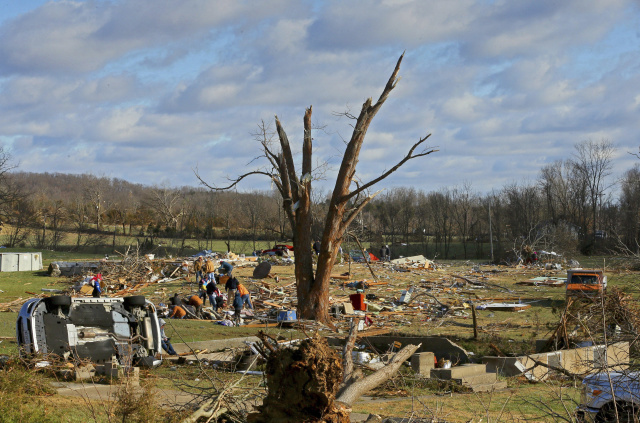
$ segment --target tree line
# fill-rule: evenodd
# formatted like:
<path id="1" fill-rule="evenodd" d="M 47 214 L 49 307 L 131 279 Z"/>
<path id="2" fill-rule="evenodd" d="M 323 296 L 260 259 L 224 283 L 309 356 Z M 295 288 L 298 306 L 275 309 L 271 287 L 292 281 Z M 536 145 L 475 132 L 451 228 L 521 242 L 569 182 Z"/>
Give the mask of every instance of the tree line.
<path id="1" fill-rule="evenodd" d="M 514 182 L 487 193 L 478 193 L 470 183 L 428 191 L 405 187 L 387 189 L 375 197 L 351 223 L 348 234 L 374 246 L 389 244 L 394 255 L 422 254 L 450 259 L 491 258 L 497 260 L 506 259 L 527 246 L 568 255 L 579 253 L 588 254 L 621 247 L 638 254 L 640 229 L 640 165 L 629 169 L 616 181 L 612 175 L 615 147 L 607 140 L 578 142 L 570 158 L 544 165 L 535 180 Z M 264 191 L 242 192 L 216 192 L 203 187 L 146 186 L 117 179 L 84 174 L 32 173 L 19 171 L 5 150 L 0 149 L 0 216 L 3 225 L 2 242 L 7 247 L 25 246 L 52 249 L 79 249 L 94 245 L 117 247 L 120 235 L 136 237 L 142 246 L 151 248 L 158 238 L 170 238 L 183 247 L 186 240 L 196 240 L 201 248 L 208 248 L 213 240 L 224 240 L 230 250 L 234 240 L 245 240 L 254 250 L 258 241 L 283 241 L 291 239 L 292 231 L 279 193 Z M 327 193 L 313 191 L 311 201 L 312 238 L 320 239 L 330 199 Z"/>

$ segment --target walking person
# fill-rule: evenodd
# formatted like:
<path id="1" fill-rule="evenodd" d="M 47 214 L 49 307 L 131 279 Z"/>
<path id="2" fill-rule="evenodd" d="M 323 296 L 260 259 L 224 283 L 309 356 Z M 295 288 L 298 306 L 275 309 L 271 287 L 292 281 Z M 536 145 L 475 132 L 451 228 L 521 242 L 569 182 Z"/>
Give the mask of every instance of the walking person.
<path id="1" fill-rule="evenodd" d="M 243 301 L 241 297 L 239 292 L 236 291 L 235 296 L 233 300 L 234 314 L 235 325 L 238 326 L 240 325 L 240 321 L 241 319 L 240 315 L 243 307 Z"/>

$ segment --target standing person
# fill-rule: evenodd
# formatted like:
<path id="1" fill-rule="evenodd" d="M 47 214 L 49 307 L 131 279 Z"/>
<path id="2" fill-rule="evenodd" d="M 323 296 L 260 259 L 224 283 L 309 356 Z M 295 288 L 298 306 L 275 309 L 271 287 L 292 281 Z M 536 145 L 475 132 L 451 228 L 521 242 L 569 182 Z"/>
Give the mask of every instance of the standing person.
<path id="1" fill-rule="evenodd" d="M 215 266 L 213 262 L 210 258 L 207 258 L 205 262 L 204 267 L 203 269 L 204 273 L 208 275 L 211 280 L 215 277 Z"/>
<path id="2" fill-rule="evenodd" d="M 227 281 L 225 285 L 225 288 L 227 292 L 227 297 L 229 302 L 231 303 L 234 299 L 237 292 L 238 285 L 239 281 L 238 283 L 238 279 L 232 276 Z"/>
<path id="3" fill-rule="evenodd" d="M 387 261 L 385 260 L 386 254 L 386 246 L 384 245 L 382 245 L 379 252 L 379 257 L 381 261 Z"/>
<path id="4" fill-rule="evenodd" d="M 216 281 L 211 281 L 207 283 L 206 288 L 206 293 L 209 299 L 211 307 L 212 307 L 214 311 L 217 311 L 218 306 L 217 299 L 217 298 L 220 294 L 220 293 L 215 282 Z"/>
<path id="5" fill-rule="evenodd" d="M 385 250 L 384 261 L 390 261 L 390 249 L 388 245 L 386 245 L 384 246 Z"/>
<path id="6" fill-rule="evenodd" d="M 315 254 L 318 255 L 319 255 L 320 250 L 321 246 L 321 244 L 319 240 L 316 240 L 313 245 L 312 247 Z"/>
<path id="7" fill-rule="evenodd" d="M 237 287 L 237 292 L 240 293 L 241 298 L 243 303 L 243 308 L 245 303 L 246 304 L 247 304 L 249 309 L 253 309 L 250 299 L 250 293 L 246 287 L 245 288 L 243 284 L 239 283 Z"/>
<path id="8" fill-rule="evenodd" d="M 94 276 L 91 280 L 91 283 L 93 287 L 92 296 L 93 297 L 98 299 L 101 295 L 102 291 L 101 286 L 102 276 L 99 272 L 98 274 Z"/>
<path id="9" fill-rule="evenodd" d="M 201 282 L 199 285 L 198 295 L 202 300 L 204 306 L 206 303 L 207 293 L 206 289 L 209 284 L 212 283 L 211 278 L 210 280 L 208 273 L 202 280 L 201 278 Z"/>
<path id="10" fill-rule="evenodd" d="M 177 355 L 177 354 L 172 345 L 170 342 L 170 338 L 166 336 L 164 328 L 166 323 L 165 320 L 160 318 L 159 320 L 161 339 L 161 345 L 164 350 L 170 355 L 174 356 Z"/>
<path id="11" fill-rule="evenodd" d="M 235 322 L 236 326 L 240 326 L 240 316 L 243 306 L 243 301 L 241 297 L 239 292 L 236 291 L 235 296 L 233 300 L 234 314 Z"/>
<path id="12" fill-rule="evenodd" d="M 204 259 L 201 255 L 194 263 L 194 268 L 196 280 L 196 283 L 198 283 L 202 280 L 203 276 Z"/>

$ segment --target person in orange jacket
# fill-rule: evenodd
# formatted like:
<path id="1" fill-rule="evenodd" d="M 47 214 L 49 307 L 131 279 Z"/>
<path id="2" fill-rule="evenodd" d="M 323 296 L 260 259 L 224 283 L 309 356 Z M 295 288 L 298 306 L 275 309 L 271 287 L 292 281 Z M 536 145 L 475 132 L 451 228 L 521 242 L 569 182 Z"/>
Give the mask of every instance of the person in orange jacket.
<path id="1" fill-rule="evenodd" d="M 194 306 L 196 317 L 197 317 L 201 319 L 202 318 L 203 300 L 197 295 L 193 295 L 189 298 L 188 305 Z"/>
<path id="2" fill-rule="evenodd" d="M 244 304 L 247 304 L 249 309 L 253 309 L 250 299 L 250 293 L 246 287 L 245 288 L 243 284 L 239 283 L 237 287 L 237 290 L 240 295 L 242 300 L 243 307 L 244 309 Z"/>
<path id="3" fill-rule="evenodd" d="M 177 305 L 172 305 L 171 308 L 171 314 L 168 316 L 169 318 L 184 319 L 187 313 L 186 312 L 183 308 Z"/>

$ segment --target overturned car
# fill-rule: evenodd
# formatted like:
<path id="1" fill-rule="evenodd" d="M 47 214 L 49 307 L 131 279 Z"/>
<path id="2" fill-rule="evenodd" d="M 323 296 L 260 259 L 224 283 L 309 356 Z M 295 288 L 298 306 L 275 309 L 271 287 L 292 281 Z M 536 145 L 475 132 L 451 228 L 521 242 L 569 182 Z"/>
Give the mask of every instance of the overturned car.
<path id="1" fill-rule="evenodd" d="M 161 341 L 160 328 L 154 305 L 142 296 L 134 296 L 122 298 L 74 298 L 66 296 L 54 296 L 47 298 L 37 298 L 27 301 L 20 310 L 16 326 L 17 340 L 21 355 L 36 354 L 54 354 L 64 358 L 77 360 L 88 359 L 95 363 L 116 363 L 124 367 L 130 367 L 137 365 L 153 367 L 160 364 L 161 360 L 154 357 L 161 351 Z"/>

